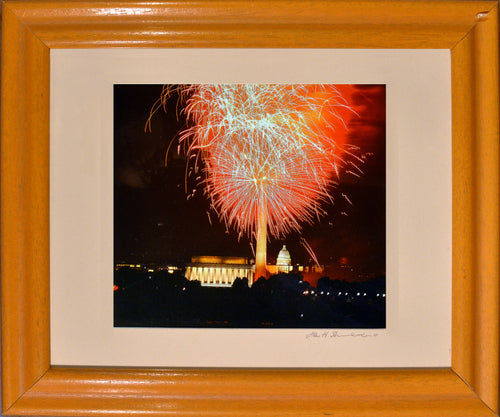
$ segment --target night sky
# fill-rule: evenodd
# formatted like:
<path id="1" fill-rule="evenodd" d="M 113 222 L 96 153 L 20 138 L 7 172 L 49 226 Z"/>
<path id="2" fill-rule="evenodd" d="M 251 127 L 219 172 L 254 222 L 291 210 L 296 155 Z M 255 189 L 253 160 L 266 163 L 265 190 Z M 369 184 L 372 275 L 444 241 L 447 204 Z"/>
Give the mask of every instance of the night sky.
<path id="1" fill-rule="evenodd" d="M 151 132 L 144 130 L 152 106 L 161 95 L 162 85 L 114 85 L 114 262 L 170 264 L 183 264 L 196 255 L 244 256 L 253 258 L 249 240 L 243 236 L 238 242 L 238 233 L 227 229 L 210 209 L 208 198 L 194 181 L 188 178 L 187 191 L 197 190 L 193 197 L 188 198 L 185 189 L 186 158 L 178 153 L 177 134 L 186 127 L 185 119 L 177 112 L 178 98 L 174 95 L 170 98 L 165 110 L 158 111 L 152 118 Z M 362 167 L 363 175 L 359 178 L 341 173 L 339 186 L 331 191 L 335 204 L 323 206 L 328 213 L 312 226 L 305 224 L 301 233 L 292 233 L 279 241 L 272 239 L 268 242 L 268 263 L 273 263 L 283 244 L 289 249 L 293 263 L 308 264 L 311 258 L 300 242 L 304 237 L 313 249 L 320 264 L 337 264 L 342 258 L 362 273 L 385 274 L 386 245 L 385 240 L 385 85 L 356 85 L 350 104 L 357 114 L 350 122 L 347 143 L 358 146 L 366 158 Z M 165 167 L 167 149 L 172 141 L 167 160 Z M 348 196 L 352 206 L 342 195 Z"/>

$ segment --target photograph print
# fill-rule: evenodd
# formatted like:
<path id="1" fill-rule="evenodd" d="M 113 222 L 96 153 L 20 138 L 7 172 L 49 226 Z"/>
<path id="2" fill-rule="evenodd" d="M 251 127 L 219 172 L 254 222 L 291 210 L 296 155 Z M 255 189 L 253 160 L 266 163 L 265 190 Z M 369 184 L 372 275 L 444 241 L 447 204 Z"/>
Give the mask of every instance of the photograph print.
<path id="1" fill-rule="evenodd" d="M 185 84 L 151 85 L 114 84 L 114 276 L 113 289 L 114 327 L 381 329 L 386 324 L 386 86 L 369 84 Z"/>

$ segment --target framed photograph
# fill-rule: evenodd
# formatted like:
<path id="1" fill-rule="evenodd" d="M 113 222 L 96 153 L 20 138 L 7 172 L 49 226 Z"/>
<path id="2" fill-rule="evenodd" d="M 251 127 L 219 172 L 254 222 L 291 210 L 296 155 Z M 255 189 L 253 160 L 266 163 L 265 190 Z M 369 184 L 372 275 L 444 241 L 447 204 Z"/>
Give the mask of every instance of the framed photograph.
<path id="1" fill-rule="evenodd" d="M 11 1 L 3 2 L 1 187 L 2 413 L 6 415 L 211 414 L 220 415 L 386 415 L 493 416 L 498 414 L 499 376 L 499 262 L 498 1 L 328 1 L 285 2 L 277 1 L 178 3 Z M 416 315 L 403 312 L 404 306 L 418 307 Z"/>
<path id="2" fill-rule="evenodd" d="M 451 364 L 451 83 L 450 58 L 446 50 L 185 49 L 53 50 L 51 53 L 51 140 L 50 140 L 51 361 L 53 365 L 272 367 L 445 367 Z M 262 136 L 263 129 L 270 138 L 269 149 L 277 149 L 279 132 L 286 132 L 271 169 L 280 170 L 263 175 L 273 180 L 272 196 L 284 201 L 275 185 L 283 183 L 286 197 L 300 191 L 301 197 L 291 197 L 286 207 L 302 207 L 307 200 L 319 211 L 309 222 L 298 218 L 299 229 L 276 236 L 269 233 L 266 268 L 270 275 L 260 280 L 255 275 L 255 232 L 248 235 L 237 224 L 227 224 L 212 205 L 205 162 L 196 158 L 194 151 L 188 158 L 180 139 L 186 126 L 179 89 L 215 89 L 220 98 L 209 103 L 234 104 L 219 112 L 238 111 L 246 119 L 221 151 L 227 157 L 222 162 L 244 166 L 231 172 L 252 190 L 257 181 L 240 179 L 254 158 L 244 158 L 260 147 L 246 145 L 246 152 L 234 151 L 228 159 L 229 144 L 239 150 L 249 117 L 255 117 L 259 127 L 249 141 Z M 316 199 L 306 200 L 302 188 L 318 175 L 310 170 L 320 163 L 316 151 L 323 142 L 328 167 L 340 174 L 328 175 L 327 199 L 316 206 Z M 304 137 L 297 121 L 303 120 L 317 131 L 307 128 L 307 139 L 316 135 L 312 148 L 295 149 L 288 158 L 281 158 Z M 247 99 L 265 96 L 265 115 L 258 99 L 253 109 Z M 327 124 L 308 119 L 320 108 Z M 304 149 L 311 153 L 315 166 L 309 166 Z M 68 244 L 68 236 L 78 236 L 77 245 Z M 274 226 L 286 224 L 275 217 Z M 238 107 L 242 96 L 245 108 Z M 256 220 L 250 213 L 243 218 Z"/>
<path id="3" fill-rule="evenodd" d="M 114 327 L 263 328 L 355 328 L 362 329 L 385 328 L 385 217 L 385 85 L 301 84 L 114 84 L 114 305 Z M 158 105 L 165 109 L 167 120 L 158 117 Z M 144 116 L 150 116 L 151 128 L 145 131 Z"/>

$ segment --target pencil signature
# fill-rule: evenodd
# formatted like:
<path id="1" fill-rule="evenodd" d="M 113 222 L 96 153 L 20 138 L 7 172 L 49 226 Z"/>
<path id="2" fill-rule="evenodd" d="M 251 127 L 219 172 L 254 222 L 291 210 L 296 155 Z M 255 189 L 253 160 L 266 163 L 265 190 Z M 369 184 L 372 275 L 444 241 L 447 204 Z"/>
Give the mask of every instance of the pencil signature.
<path id="1" fill-rule="evenodd" d="M 306 334 L 305 339 L 318 339 L 341 338 L 350 337 L 359 338 L 366 338 L 377 337 L 379 333 L 372 333 L 351 331 L 345 332 L 334 330 L 329 331 L 313 331 Z"/>

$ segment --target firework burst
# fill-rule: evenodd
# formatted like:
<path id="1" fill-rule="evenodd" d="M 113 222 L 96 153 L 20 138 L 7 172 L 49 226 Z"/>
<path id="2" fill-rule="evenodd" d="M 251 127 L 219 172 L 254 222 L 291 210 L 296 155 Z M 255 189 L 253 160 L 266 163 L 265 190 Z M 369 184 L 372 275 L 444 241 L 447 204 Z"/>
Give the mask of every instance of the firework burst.
<path id="1" fill-rule="evenodd" d="M 264 262 L 257 276 L 265 270 L 265 245 L 268 232 L 277 239 L 293 231 L 300 231 L 302 223 L 313 223 L 325 213 L 323 206 L 331 201 L 331 189 L 338 183 L 339 173 L 349 164 L 349 170 L 355 174 L 358 170 L 353 149 L 345 144 L 347 122 L 354 113 L 349 106 L 347 97 L 339 90 L 343 87 L 330 85 L 209 84 L 178 86 L 182 102 L 181 106 L 190 127 L 179 133 L 179 142 L 185 149 L 195 174 L 202 165 L 204 174 L 200 182 L 211 200 L 212 207 L 226 225 L 257 239 L 256 258 L 256 270 Z M 174 88 L 166 85 L 161 98 L 153 109 L 152 114 L 164 104 Z"/>

